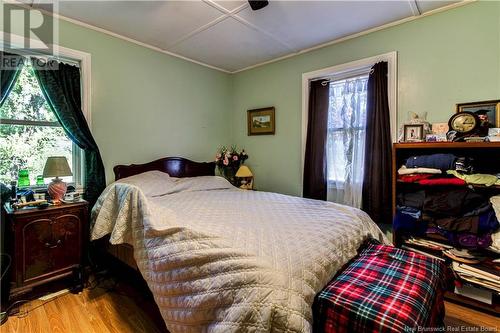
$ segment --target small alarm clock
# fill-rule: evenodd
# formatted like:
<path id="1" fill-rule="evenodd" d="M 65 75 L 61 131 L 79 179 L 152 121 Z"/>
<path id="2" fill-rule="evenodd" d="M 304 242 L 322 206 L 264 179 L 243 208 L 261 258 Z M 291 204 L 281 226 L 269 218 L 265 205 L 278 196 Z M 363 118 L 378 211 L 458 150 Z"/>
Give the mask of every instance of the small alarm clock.
<path id="1" fill-rule="evenodd" d="M 456 131 L 458 136 L 466 136 L 474 133 L 479 127 L 481 123 L 479 117 L 475 114 L 471 112 L 460 112 L 455 114 L 450 118 L 448 123 L 450 131 Z"/>

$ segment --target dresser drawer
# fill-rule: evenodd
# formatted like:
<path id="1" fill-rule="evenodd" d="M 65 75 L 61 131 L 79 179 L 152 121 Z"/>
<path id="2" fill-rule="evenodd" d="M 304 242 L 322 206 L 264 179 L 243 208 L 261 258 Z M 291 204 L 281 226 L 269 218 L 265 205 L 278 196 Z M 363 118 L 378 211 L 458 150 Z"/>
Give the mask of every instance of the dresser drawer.
<path id="1" fill-rule="evenodd" d="M 14 292 L 23 292 L 41 284 L 73 274 L 76 268 L 82 267 L 86 241 L 88 236 L 87 230 L 88 226 L 87 215 L 88 206 L 86 202 L 56 206 L 52 206 L 46 209 L 37 209 L 13 211 L 7 212 L 9 227 L 8 226 L 9 251 L 12 255 L 11 285 Z"/>
<path id="2" fill-rule="evenodd" d="M 69 269 L 80 264 L 81 260 L 81 220 L 79 216 L 72 214 L 55 215 L 49 219 L 43 218 L 37 219 L 23 224 L 22 229 L 22 241 L 23 247 L 21 251 L 23 255 L 22 271 L 22 284 L 27 284 L 46 277 L 47 274 L 57 274 L 62 270 Z"/>
<path id="3" fill-rule="evenodd" d="M 31 214 L 26 214 L 15 218 L 12 222 L 13 222 L 12 226 L 13 228 L 20 227 L 33 221 L 37 219 L 48 219 L 52 220 L 62 215 L 70 214 L 80 216 L 83 210 L 77 208 L 66 209 L 62 210 L 52 210 L 48 211 L 41 209 L 34 210 Z"/>

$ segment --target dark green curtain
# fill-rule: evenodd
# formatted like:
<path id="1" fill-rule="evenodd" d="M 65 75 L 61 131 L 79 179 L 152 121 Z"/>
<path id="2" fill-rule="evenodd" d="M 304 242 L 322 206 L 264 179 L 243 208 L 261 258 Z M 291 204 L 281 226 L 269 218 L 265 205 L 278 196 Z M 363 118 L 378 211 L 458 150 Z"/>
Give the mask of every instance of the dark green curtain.
<path id="1" fill-rule="evenodd" d="M 51 60 L 44 66 L 34 66 L 35 73 L 44 95 L 66 133 L 74 143 L 84 150 L 85 154 L 85 197 L 92 207 L 98 197 L 104 189 L 106 184 L 104 167 L 98 147 L 92 135 L 81 108 L 81 97 L 80 72 L 78 67 Z M 37 58 L 37 62 L 41 61 Z"/>
<path id="2" fill-rule="evenodd" d="M 10 92 L 13 88 L 21 71 L 23 64 L 22 60 L 22 56 L 6 52 L 0 51 L 0 81 L 1 85 L 0 96 L 0 108 L 6 99 Z"/>

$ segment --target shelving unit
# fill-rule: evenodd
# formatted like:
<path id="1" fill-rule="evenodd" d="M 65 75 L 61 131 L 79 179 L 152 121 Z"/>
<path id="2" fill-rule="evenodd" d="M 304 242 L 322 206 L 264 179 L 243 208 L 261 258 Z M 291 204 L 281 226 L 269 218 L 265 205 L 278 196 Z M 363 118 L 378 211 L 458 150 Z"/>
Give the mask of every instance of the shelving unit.
<path id="1" fill-rule="evenodd" d="M 483 164 L 484 168 L 481 169 L 481 172 L 495 174 L 500 172 L 500 142 L 473 142 L 469 143 L 465 142 L 420 142 L 418 143 L 397 143 L 393 144 L 392 159 L 392 210 L 394 215 L 396 210 L 397 180 L 397 171 L 407 158 L 417 155 L 426 155 L 438 153 L 451 153 L 470 156 L 475 158 L 477 164 Z M 480 185 L 474 185 L 474 187 L 480 188 L 495 189 L 499 186 L 488 187 Z"/>
<path id="2" fill-rule="evenodd" d="M 497 174 L 500 173 L 500 142 L 463 142 L 459 143 L 453 142 L 435 142 L 429 143 L 425 142 L 423 143 L 397 143 L 393 145 L 393 150 L 392 173 L 393 177 L 392 186 L 392 203 L 393 217 L 396 213 L 397 201 L 398 194 L 405 191 L 416 191 L 420 189 L 425 189 L 430 192 L 434 189 L 442 191 L 450 190 L 455 190 L 462 187 L 445 185 L 431 187 L 420 185 L 416 183 L 409 183 L 399 182 L 397 176 L 397 171 L 405 162 L 410 156 L 427 155 L 442 153 L 449 153 L 458 156 L 466 156 L 474 159 L 475 173 Z M 446 293 L 446 299 L 458 302 L 500 315 L 500 296 L 497 294 L 493 296 L 493 304 L 487 304 L 462 295 L 456 294 L 451 290 Z M 468 185 L 464 185 L 463 188 L 480 193 L 488 197 L 500 194 L 500 186 Z M 411 235 L 398 233 L 393 231 L 393 240 L 395 245 L 401 247 Z M 484 255 L 490 258 L 500 258 L 500 254 L 484 249 Z M 417 247 L 421 251 L 439 256 L 439 251 L 436 252 Z M 446 263 L 451 265 L 452 260 L 447 257 L 442 255 Z M 459 277 L 455 281 L 464 282 Z M 447 243 L 441 239 L 439 242 Z M 471 282 L 465 282 L 468 284 L 473 285 Z M 450 267 L 450 275 L 453 271 Z"/>

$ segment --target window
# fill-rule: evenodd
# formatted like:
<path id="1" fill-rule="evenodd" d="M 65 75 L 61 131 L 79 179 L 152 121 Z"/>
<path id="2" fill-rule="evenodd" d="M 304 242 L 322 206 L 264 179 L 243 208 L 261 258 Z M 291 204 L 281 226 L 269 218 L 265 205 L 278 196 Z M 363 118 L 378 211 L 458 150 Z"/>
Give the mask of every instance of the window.
<path id="1" fill-rule="evenodd" d="M 327 143 L 326 149 L 327 161 L 328 200 L 357 207 L 361 206 L 362 189 L 364 173 L 364 157 L 366 125 L 367 88 L 368 80 L 368 73 L 344 79 L 329 81 L 329 103 Z"/>
<path id="2" fill-rule="evenodd" d="M 65 156 L 72 167 L 73 177 L 62 177 L 67 182 L 74 183 L 78 185 L 82 185 L 81 172 L 82 152 L 67 136 L 48 104 L 43 95 L 32 68 L 30 64 L 26 62 L 13 89 L 4 104 L 0 109 L 0 181 L 4 183 L 17 179 L 18 169 L 28 169 L 31 185 L 35 185 L 37 176 L 42 174 L 47 157 L 52 156 Z M 45 179 L 45 184 L 49 183 L 51 179 Z"/>
<path id="3" fill-rule="evenodd" d="M 382 54 L 302 74 L 302 167 L 304 166 L 308 115 L 310 82 L 322 79 L 328 79 L 329 95 L 328 129 L 326 146 L 327 168 L 327 200 L 356 207 L 361 207 L 362 192 L 364 171 L 364 153 L 366 130 L 367 93 L 369 73 L 373 65 L 381 61 L 388 62 L 388 97 L 390 113 L 390 126 L 392 138 L 396 138 L 397 126 L 397 51 Z"/>
<path id="4" fill-rule="evenodd" d="M 362 181 L 363 177 L 363 164 L 366 121 L 366 113 L 367 91 L 368 75 L 362 75 L 356 77 L 340 80 L 330 82 L 327 146 L 327 155 L 328 183 L 335 183 L 339 188 L 343 188 L 343 184 L 348 180 L 356 182 Z"/>

